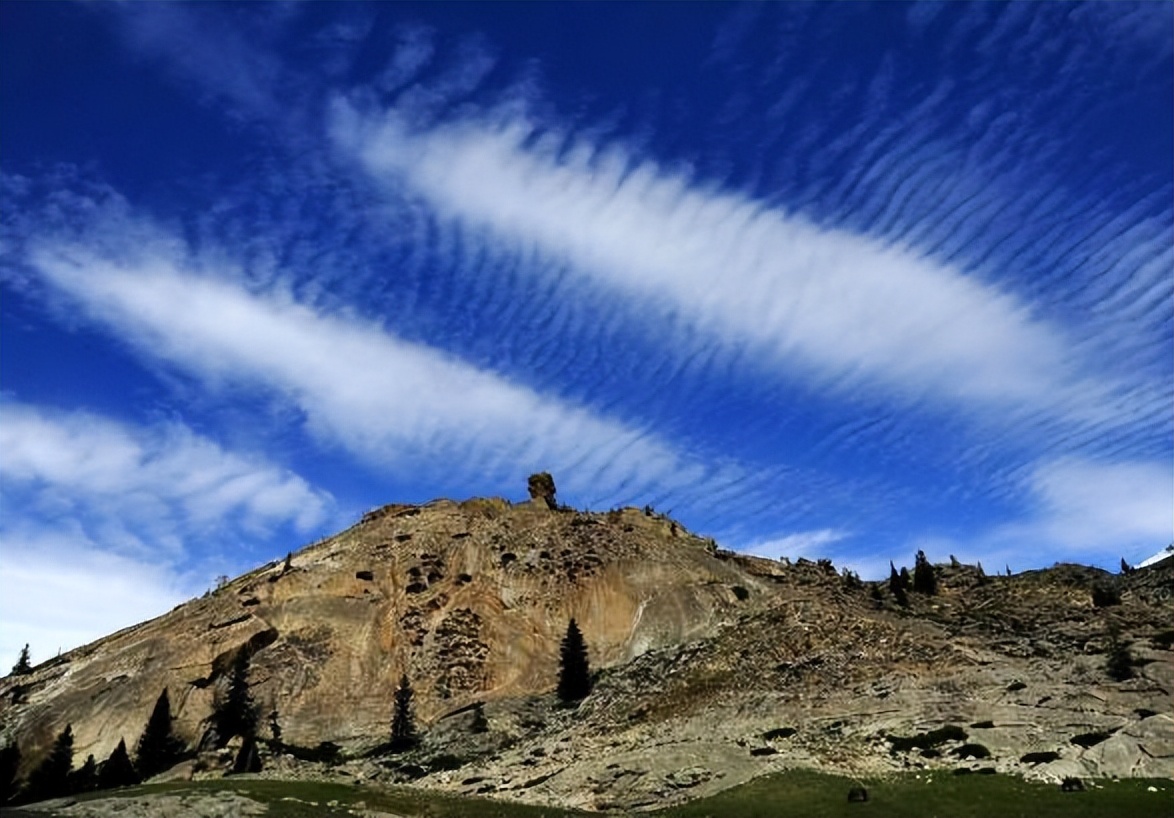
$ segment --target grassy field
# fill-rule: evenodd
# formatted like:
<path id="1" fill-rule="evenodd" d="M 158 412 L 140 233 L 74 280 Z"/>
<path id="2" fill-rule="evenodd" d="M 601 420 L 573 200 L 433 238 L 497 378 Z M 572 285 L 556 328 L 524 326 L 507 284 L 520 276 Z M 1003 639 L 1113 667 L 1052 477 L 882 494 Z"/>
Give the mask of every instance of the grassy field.
<path id="1" fill-rule="evenodd" d="M 847 792 L 857 781 L 806 771 L 793 771 L 761 778 L 711 797 L 643 815 L 665 818 L 769 818 L 800 815 L 804 818 L 832 818 L 839 816 L 886 818 L 957 818 L 997 816 L 1008 818 L 1083 818 L 1125 816 L 1132 818 L 1170 818 L 1174 813 L 1174 781 L 1162 779 L 1091 782 L 1088 791 L 1063 794 L 1057 786 L 1032 783 L 1008 776 L 922 774 L 863 781 L 871 799 L 866 803 L 848 803 Z M 86 798 L 130 797 L 169 792 L 232 791 L 269 805 L 268 815 L 278 818 L 353 818 L 352 809 L 363 808 L 425 818 L 567 818 L 595 814 L 549 807 L 537 807 L 490 800 L 458 797 L 407 788 L 370 788 L 316 782 L 228 779 L 222 780 L 151 785 L 91 795 Z M 5 815 L 26 814 L 3 810 Z"/>
<path id="2" fill-rule="evenodd" d="M 875 816 L 889 818 L 987 818 L 994 815 L 1003 818 L 1084 818 L 1122 816 L 1133 818 L 1171 818 L 1174 814 L 1174 782 L 1165 779 L 1092 782 L 1085 792 L 1063 793 L 1058 786 L 1027 782 L 1015 777 L 995 775 L 907 774 L 882 780 L 863 780 L 871 799 L 866 803 L 848 803 L 847 794 L 856 781 L 807 771 L 793 771 L 761 778 L 711 797 L 656 813 L 665 818 L 770 818 L 786 815 L 820 818 Z"/>

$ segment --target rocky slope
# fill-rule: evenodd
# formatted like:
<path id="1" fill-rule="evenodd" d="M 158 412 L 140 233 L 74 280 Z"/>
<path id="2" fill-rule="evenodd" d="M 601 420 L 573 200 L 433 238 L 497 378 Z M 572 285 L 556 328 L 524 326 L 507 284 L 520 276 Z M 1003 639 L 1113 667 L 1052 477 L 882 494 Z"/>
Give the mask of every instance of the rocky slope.
<path id="1" fill-rule="evenodd" d="M 228 583 L 215 592 L 0 683 L 0 733 L 21 746 L 27 769 L 67 722 L 74 726 L 76 758 L 104 758 L 121 738 L 134 743 L 160 690 L 169 688 L 180 734 L 194 747 L 204 732 L 214 693 L 240 650 L 251 655 L 252 692 L 264 717 L 275 712 L 285 744 L 308 748 L 332 741 L 345 759 L 328 767 L 278 753 L 267 758 L 265 775 L 326 775 L 377 781 L 414 779 L 427 786 L 589 808 L 638 807 L 704 794 L 792 764 L 863 774 L 917 766 L 993 769 L 1036 775 L 1174 775 L 1171 640 L 1174 559 L 1118 578 L 1073 565 L 1008 577 L 987 577 L 967 566 L 937 566 L 938 595 L 910 594 L 910 607 L 899 606 L 885 587 L 854 583 L 825 565 L 780 563 L 728 553 L 648 509 L 585 513 L 553 508 L 541 497 L 527 504 L 488 499 L 379 508 L 350 529 Z M 579 622 L 600 678 L 578 710 L 559 708 L 553 698 L 559 642 L 571 617 Z M 362 758 L 387 738 L 393 690 L 402 672 L 412 679 L 425 744 L 408 758 Z M 1111 628 L 1133 652 L 1135 679 L 1114 682 L 1104 671 Z M 1095 607 L 1093 588 L 1112 582 L 1121 602 Z M 485 732 L 471 724 L 477 702 L 489 721 Z"/>

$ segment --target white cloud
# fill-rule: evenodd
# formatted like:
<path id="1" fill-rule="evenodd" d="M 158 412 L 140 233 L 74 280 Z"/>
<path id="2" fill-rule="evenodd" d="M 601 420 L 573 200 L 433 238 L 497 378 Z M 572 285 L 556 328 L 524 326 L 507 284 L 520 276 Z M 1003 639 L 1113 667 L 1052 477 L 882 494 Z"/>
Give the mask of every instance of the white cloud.
<path id="1" fill-rule="evenodd" d="M 210 576 L 242 561 L 240 554 L 192 553 L 194 540 L 208 538 L 235 546 L 278 525 L 290 523 L 303 533 L 323 523 L 333 499 L 295 474 L 259 459 L 228 451 L 177 422 L 139 428 L 88 412 L 64 412 L 8 400 L 0 402 L 0 494 L 4 511 L 0 524 L 0 670 L 5 670 L 27 641 L 37 662 L 163 612 L 206 587 Z"/>
<path id="2" fill-rule="evenodd" d="M 1174 539 L 1174 464 L 1142 461 L 1099 463 L 1073 458 L 1065 458 L 1040 464 L 1033 470 L 1030 485 L 1041 506 L 1040 518 L 1029 527 L 1031 533 L 1072 553 L 1098 551 L 1146 555 Z"/>
<path id="3" fill-rule="evenodd" d="M 304 413 L 311 428 L 320 436 L 385 469 L 430 469 L 514 481 L 535 468 L 558 469 L 559 483 L 574 492 L 605 498 L 622 489 L 628 498 L 657 491 L 706 487 L 712 492 L 740 476 L 730 468 L 708 469 L 644 432 L 470 366 L 435 349 L 402 340 L 374 324 L 356 318 L 326 314 L 272 292 L 256 294 L 193 261 L 178 258 L 175 242 L 165 237 L 152 244 L 139 229 L 134 249 L 106 246 L 95 236 L 90 247 L 42 244 L 30 254 L 30 263 L 51 283 L 81 304 L 83 311 L 135 345 L 148 358 L 165 360 L 211 381 L 228 381 L 265 387 L 286 397 Z"/>
<path id="4" fill-rule="evenodd" d="M 0 549 L 0 573 L 5 591 L 0 597 L 0 673 L 6 672 L 15 662 L 22 646 L 28 643 L 34 664 L 53 657 L 59 650 L 66 651 L 133 624 L 161 614 L 202 589 L 163 564 L 109 553 L 78 531 L 60 528 L 52 530 L 5 531 Z"/>
<path id="5" fill-rule="evenodd" d="M 257 529 L 290 521 L 303 533 L 323 522 L 331 499 L 297 475 L 264 462 L 227 451 L 178 422 L 138 429 L 88 412 L 60 412 L 8 400 L 0 405 L 0 476 L 7 494 L 17 490 L 31 493 L 39 504 L 72 509 L 126 528 L 142 527 L 174 538 L 176 532 L 213 527 L 232 517 L 246 528 Z"/>
<path id="6" fill-rule="evenodd" d="M 829 555 L 824 550 L 826 546 L 841 541 L 850 536 L 848 532 L 835 529 L 820 529 L 793 533 L 782 536 L 755 542 L 737 550 L 744 553 L 772 559 L 804 557 L 810 559 L 821 558 Z"/>
<path id="7" fill-rule="evenodd" d="M 764 364 L 802 372 L 827 385 L 879 385 L 912 398 L 936 396 L 964 404 L 1047 411 L 1086 420 L 1105 421 L 1112 387 L 1081 374 L 1062 331 L 1035 318 L 1029 306 L 1011 295 L 903 247 L 885 244 L 845 230 L 821 228 L 798 216 L 745 197 L 696 184 L 686 175 L 636 161 L 620 148 L 605 148 L 544 133 L 514 117 L 500 122 L 468 121 L 414 131 L 395 113 L 366 115 L 342 101 L 333 108 L 335 143 L 377 177 L 396 184 L 404 181 L 442 216 L 489 228 L 500 243 L 515 243 L 567 261 L 583 282 L 641 305 L 645 316 L 682 317 L 700 340 L 725 342 L 733 350 L 750 344 Z M 560 265 L 533 265 L 536 275 Z"/>
<path id="8" fill-rule="evenodd" d="M 1057 562 L 1091 563 L 1112 570 L 1116 568 L 1120 557 L 1134 565 L 1174 541 L 1174 464 L 1157 461 L 1099 462 L 1071 457 L 1039 462 L 1024 479 L 1023 491 L 1031 510 L 1020 519 L 979 532 L 970 538 L 927 537 L 914 542 L 905 551 L 925 550 L 932 561 L 942 561 L 951 553 L 967 564 L 982 561 L 987 572 L 1002 572 L 1007 566 L 1016 571 L 1047 567 Z"/>

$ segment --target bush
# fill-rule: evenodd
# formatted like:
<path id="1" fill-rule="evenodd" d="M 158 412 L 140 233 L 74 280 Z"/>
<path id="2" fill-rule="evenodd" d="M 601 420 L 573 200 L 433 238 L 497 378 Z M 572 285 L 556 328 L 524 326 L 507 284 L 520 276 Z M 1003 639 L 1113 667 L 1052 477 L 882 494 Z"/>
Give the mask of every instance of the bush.
<path id="1" fill-rule="evenodd" d="M 954 750 L 952 754 L 962 759 L 972 758 L 975 759 L 982 759 L 989 758 L 991 754 L 988 748 L 983 745 L 975 743 L 968 743 Z"/>
<path id="2" fill-rule="evenodd" d="M 1099 608 L 1109 607 L 1119 605 L 1121 602 L 1120 590 L 1113 584 L 1108 582 L 1101 582 L 1094 585 L 1092 591 L 1092 600 L 1094 607 Z"/>
<path id="3" fill-rule="evenodd" d="M 1101 743 L 1111 737 L 1112 733 L 1106 732 L 1095 731 L 1074 736 L 1071 740 L 1071 743 L 1088 749 Z"/>
<path id="4" fill-rule="evenodd" d="M 906 752 L 913 749 L 931 749 L 948 741 L 964 741 L 968 736 L 962 728 L 956 725 L 946 725 L 946 726 L 910 737 L 889 736 L 887 739 L 891 746 L 892 752 Z"/>

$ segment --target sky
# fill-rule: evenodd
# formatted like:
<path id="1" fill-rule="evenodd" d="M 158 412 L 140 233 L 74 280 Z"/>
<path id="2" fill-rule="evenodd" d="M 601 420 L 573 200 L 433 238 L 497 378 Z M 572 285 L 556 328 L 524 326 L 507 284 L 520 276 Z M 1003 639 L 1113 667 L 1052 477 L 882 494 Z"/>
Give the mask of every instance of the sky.
<path id="1" fill-rule="evenodd" d="M 981 561 L 990 573 L 1073 561 L 1110 568 L 1142 561 L 1174 540 L 1174 5 L 1167 3 L 243 3 L 8 3 L 0 4 L 0 661 L 5 669 L 28 642 L 34 663 L 165 610 L 235 575 L 344 528 L 380 504 L 489 495 L 524 501 L 527 475 L 550 470 L 563 503 L 592 510 L 650 504 L 725 547 L 769 557 L 823 557 L 877 579 L 924 548 L 931 560 Z"/>

